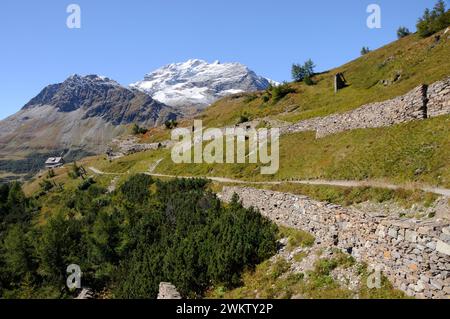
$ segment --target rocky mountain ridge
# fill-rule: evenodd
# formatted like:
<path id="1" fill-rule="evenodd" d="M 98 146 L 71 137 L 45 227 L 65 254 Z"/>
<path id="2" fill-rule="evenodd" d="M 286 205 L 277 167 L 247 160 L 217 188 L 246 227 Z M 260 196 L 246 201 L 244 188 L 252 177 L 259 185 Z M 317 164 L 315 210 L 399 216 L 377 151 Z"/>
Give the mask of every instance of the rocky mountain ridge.
<path id="1" fill-rule="evenodd" d="M 46 86 L 40 93 L 23 106 L 20 111 L 0 122 L 0 155 L 5 158 L 19 154 L 66 149 L 77 149 L 93 153 L 103 152 L 111 140 L 125 133 L 129 124 L 137 124 L 148 128 L 160 125 L 169 119 L 174 119 L 197 111 L 224 96 L 236 93 L 265 89 L 271 81 L 257 75 L 242 64 L 236 63 L 221 64 L 217 62 L 210 64 L 201 60 L 190 60 L 183 63 L 174 63 L 150 73 L 144 80 L 126 87 L 107 77 L 93 74 L 84 76 L 74 74 L 62 82 Z"/>
<path id="2" fill-rule="evenodd" d="M 198 110 L 206 107 L 223 97 L 232 94 L 262 90 L 266 89 L 271 83 L 276 85 L 276 82 L 265 78 L 258 75 L 247 67 L 239 63 L 221 63 L 217 61 L 210 63 L 203 60 L 196 59 L 192 59 L 185 62 L 169 64 L 146 75 L 143 80 L 130 85 L 130 87 L 135 88 L 150 95 L 156 100 L 171 106 L 183 109 L 193 108 Z"/>
<path id="3" fill-rule="evenodd" d="M 148 95 L 137 90 L 127 88 L 108 78 L 95 75 L 82 76 L 78 75 L 73 75 L 61 83 L 53 84 L 46 87 L 34 98 L 29 101 L 20 111 L 0 122 L 0 153 L 9 154 L 19 151 L 34 150 L 38 151 L 67 148 L 78 148 L 93 152 L 102 151 L 108 141 L 124 132 L 128 124 L 135 123 L 143 126 L 150 127 L 163 123 L 166 119 L 175 118 L 180 114 L 172 108 L 154 100 Z"/>

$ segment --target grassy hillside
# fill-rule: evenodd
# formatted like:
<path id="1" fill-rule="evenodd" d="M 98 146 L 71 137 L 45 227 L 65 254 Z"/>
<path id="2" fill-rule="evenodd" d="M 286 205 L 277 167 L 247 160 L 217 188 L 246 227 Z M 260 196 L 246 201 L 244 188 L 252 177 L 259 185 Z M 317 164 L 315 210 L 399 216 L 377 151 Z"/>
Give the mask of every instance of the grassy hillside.
<path id="1" fill-rule="evenodd" d="M 345 132 L 317 139 L 313 132 L 305 132 L 281 136 L 280 141 L 280 169 L 276 175 L 261 175 L 258 164 L 176 164 L 172 162 L 168 151 L 160 151 L 159 156 L 165 159 L 156 167 L 156 172 L 175 175 L 214 176 L 230 177 L 251 180 L 315 179 L 344 179 L 353 180 L 376 179 L 399 183 L 420 183 L 450 187 L 450 163 L 447 158 L 450 153 L 450 116 L 442 116 L 437 118 L 407 123 L 386 128 L 364 129 Z M 121 159 L 115 166 L 129 166 L 134 157 Z"/>
<path id="2" fill-rule="evenodd" d="M 102 156 L 87 158 L 79 162 L 86 168 L 93 167 L 105 173 L 96 176 L 96 182 L 106 188 L 114 180 L 118 188 L 127 179 L 130 174 L 146 172 L 153 168 L 155 173 L 184 176 L 214 176 L 235 178 L 243 180 L 254 181 L 288 180 L 293 179 L 370 179 L 416 187 L 421 184 L 437 185 L 443 187 L 450 187 L 450 170 L 448 158 L 450 151 L 450 115 L 436 118 L 403 124 L 385 128 L 355 130 L 330 136 L 317 140 L 312 133 L 304 133 L 282 136 L 280 146 L 280 171 L 274 176 L 260 176 L 259 166 L 254 164 L 173 164 L 170 155 L 170 150 L 164 149 L 137 153 L 112 161 Z M 394 201 L 403 207 L 409 208 L 415 203 L 421 203 L 427 207 L 436 200 L 437 196 L 414 189 L 405 189 L 393 190 L 369 187 L 346 187 L 290 184 L 274 185 L 267 184 L 255 185 L 248 184 L 252 187 L 261 187 L 278 191 L 302 194 L 318 200 L 344 205 L 350 205 L 367 201 L 378 202 Z M 56 169 L 57 176 L 53 178 L 57 183 L 61 183 L 68 187 L 75 187 L 74 182 L 67 176 L 68 168 Z M 41 221 L 45 220 L 55 208 L 58 198 L 51 195 L 44 205 Z M 25 185 L 25 191 L 29 195 L 39 191 L 41 182 L 47 177 L 43 176 Z M 219 192 L 223 184 L 212 183 L 212 191 Z"/>
<path id="3" fill-rule="evenodd" d="M 282 136 L 280 143 L 280 168 L 277 174 L 270 176 L 260 175 L 260 167 L 256 164 L 174 164 L 170 157 L 170 151 L 164 149 L 133 154 L 111 162 L 102 156 L 89 158 L 83 161 L 85 167 L 93 166 L 109 174 L 117 174 L 118 184 L 129 174 L 148 171 L 157 161 L 162 160 L 153 172 L 172 175 L 217 176 L 262 181 L 296 179 L 342 179 L 357 180 L 372 179 L 401 184 L 416 183 L 450 187 L 450 165 L 448 159 L 450 152 L 450 115 L 437 118 L 402 124 L 387 128 L 363 129 L 345 132 L 318 139 L 310 132 Z M 421 39 L 416 35 L 411 35 L 328 72 L 318 75 L 314 79 L 317 85 L 307 86 L 302 83 L 290 83 L 297 92 L 289 94 L 276 103 L 272 100 L 264 103 L 262 98 L 264 92 L 237 95 L 220 100 L 205 111 L 201 116 L 208 126 L 222 126 L 237 122 L 242 114 L 246 114 L 251 118 L 266 116 L 292 121 L 349 110 L 370 102 L 388 99 L 405 93 L 422 83 L 432 83 L 450 74 L 450 50 L 449 39 L 441 33 L 441 40 L 437 43 L 433 37 Z M 140 139 L 149 143 L 170 138 L 170 131 L 162 127 L 151 130 Z M 343 71 L 350 86 L 335 94 L 333 90 L 333 74 Z M 29 183 L 24 187 L 29 194 L 39 189 L 40 178 Z M 99 178 L 106 187 L 115 175 L 104 175 Z M 188 119 L 180 121 L 180 126 L 188 126 L 192 123 Z M 384 80 L 394 81 L 390 85 L 381 84 Z M 398 81 L 392 80 L 400 74 Z"/>
<path id="4" fill-rule="evenodd" d="M 91 165 L 109 174 L 118 174 L 118 184 L 128 174 L 148 171 L 157 161 L 162 160 L 153 172 L 170 175 L 215 176 L 261 181 L 299 179 L 337 179 L 360 180 L 370 179 L 400 184 L 423 184 L 450 187 L 450 165 L 448 160 L 450 152 L 450 116 L 442 116 L 437 118 L 407 123 L 386 128 L 364 129 L 345 132 L 317 139 L 311 131 L 282 136 L 280 143 L 280 168 L 277 174 L 270 176 L 261 175 L 259 164 L 174 164 L 170 157 L 170 150 L 160 150 L 138 153 L 110 162 L 101 157 L 89 159 L 84 166 Z M 237 95 L 220 100 L 205 111 L 200 117 L 204 119 L 206 126 L 222 126 L 236 123 L 243 114 L 247 115 L 250 119 L 265 116 L 288 121 L 293 121 L 345 111 L 356 108 L 364 104 L 396 97 L 407 92 L 422 83 L 431 83 L 450 75 L 450 47 L 448 37 L 443 37 L 441 31 L 441 40 L 437 43 L 434 37 L 423 39 L 414 34 L 394 42 L 333 70 L 314 76 L 315 85 L 307 86 L 302 83 L 288 84 L 296 90 L 274 104 L 273 100 L 263 102 L 264 92 Z M 170 138 L 170 131 L 164 128 L 155 128 L 143 136 L 140 141 L 149 143 Z M 350 85 L 336 95 L 333 89 L 333 74 L 343 72 Z M 180 121 L 180 126 L 188 126 L 192 124 L 188 119 Z M 38 181 L 33 184 L 27 188 L 36 190 Z M 111 180 L 111 175 L 102 176 Z"/>
<path id="5" fill-rule="evenodd" d="M 251 181 L 287 180 L 292 179 L 337 179 L 360 180 L 371 179 L 400 184 L 424 184 L 450 188 L 450 163 L 447 158 L 450 153 L 450 116 L 442 116 L 436 118 L 406 123 L 386 128 L 362 129 L 332 135 L 317 140 L 312 132 L 305 132 L 282 136 L 280 140 L 280 169 L 276 175 L 261 175 L 259 164 L 175 164 L 171 159 L 170 150 L 164 149 L 133 154 L 111 162 L 102 157 L 96 157 L 86 160 L 85 167 L 93 166 L 108 174 L 125 174 L 146 172 L 160 160 L 154 171 L 156 173 L 184 176 L 214 176 L 234 178 Z"/>
<path id="6" fill-rule="evenodd" d="M 263 92 L 232 96 L 221 100 L 212 105 L 199 117 L 204 120 L 205 125 L 218 127 L 236 123 L 241 115 L 245 114 L 250 118 L 269 116 L 292 122 L 314 117 L 328 115 L 333 113 L 347 111 L 368 103 L 386 100 L 406 93 L 421 83 L 429 84 L 442 79 L 450 74 L 450 40 L 440 32 L 441 40 L 437 43 L 433 37 L 422 39 L 414 34 L 394 42 L 335 69 L 315 76 L 313 80 L 317 83 L 312 86 L 307 86 L 302 83 L 291 83 L 290 85 L 297 92 L 289 94 L 276 103 L 272 101 L 263 102 Z M 334 93 L 333 77 L 338 72 L 343 72 L 349 86 L 338 93 Z M 392 83 L 385 85 L 381 81 L 387 81 Z"/>

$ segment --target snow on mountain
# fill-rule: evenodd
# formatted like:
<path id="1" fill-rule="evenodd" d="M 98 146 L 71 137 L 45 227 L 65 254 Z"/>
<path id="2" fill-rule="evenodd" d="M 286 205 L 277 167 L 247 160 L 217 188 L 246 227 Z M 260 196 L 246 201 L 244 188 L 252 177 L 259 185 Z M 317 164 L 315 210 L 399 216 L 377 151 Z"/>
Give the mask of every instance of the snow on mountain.
<path id="1" fill-rule="evenodd" d="M 147 75 L 144 80 L 125 87 L 108 77 L 96 75 L 72 75 L 63 82 L 49 85 L 33 98 L 18 112 L 0 122 L 0 154 L 15 154 L 20 152 L 38 150 L 77 149 L 97 153 L 113 138 L 124 133 L 128 124 L 135 123 L 145 127 L 150 127 L 161 124 L 166 120 L 195 112 L 209 105 L 222 97 L 236 93 L 262 90 L 271 84 L 270 80 L 257 75 L 240 63 L 210 63 L 200 60 L 190 60 L 183 63 L 170 64 Z"/>
<path id="2" fill-rule="evenodd" d="M 222 97 L 233 94 L 266 89 L 270 83 L 277 83 L 258 75 L 240 63 L 226 63 L 222 64 L 218 61 L 211 63 L 201 60 L 193 59 L 182 63 L 176 63 L 165 66 L 146 75 L 144 80 L 131 84 L 130 87 L 135 88 L 148 94 L 154 99 L 167 105 L 181 109 L 194 107 L 200 109 L 204 108 Z"/>

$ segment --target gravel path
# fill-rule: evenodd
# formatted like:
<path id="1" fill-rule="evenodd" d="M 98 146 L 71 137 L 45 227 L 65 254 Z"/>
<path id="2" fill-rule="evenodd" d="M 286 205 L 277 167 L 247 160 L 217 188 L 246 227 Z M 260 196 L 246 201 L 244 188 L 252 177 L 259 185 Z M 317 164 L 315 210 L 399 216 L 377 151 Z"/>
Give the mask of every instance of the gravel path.
<path id="1" fill-rule="evenodd" d="M 340 187 L 371 187 L 391 189 L 393 190 L 400 189 L 407 189 L 412 190 L 419 189 L 423 191 L 440 195 L 446 197 L 450 197 L 450 189 L 426 186 L 418 186 L 398 185 L 377 181 L 360 181 L 338 180 L 303 180 L 281 181 L 264 181 L 262 182 L 248 181 L 228 178 L 211 176 L 206 177 L 200 176 L 181 176 L 153 173 L 154 168 L 148 172 L 142 172 L 145 174 L 156 177 L 179 178 L 205 178 L 215 182 L 224 183 L 246 184 L 251 185 L 273 185 L 292 184 L 315 185 L 342 186 Z M 96 174 L 101 175 L 124 175 L 124 173 L 105 173 L 93 167 L 89 167 L 90 170 Z M 159 160 L 155 166 L 156 167 L 161 160 Z"/>

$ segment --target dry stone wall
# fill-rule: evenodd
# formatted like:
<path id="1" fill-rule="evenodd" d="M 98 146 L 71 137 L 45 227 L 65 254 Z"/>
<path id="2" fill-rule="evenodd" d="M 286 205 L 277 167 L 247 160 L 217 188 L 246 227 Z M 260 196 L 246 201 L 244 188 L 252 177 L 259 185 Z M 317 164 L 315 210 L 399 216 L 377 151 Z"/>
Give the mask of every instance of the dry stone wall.
<path id="1" fill-rule="evenodd" d="M 450 77 L 443 81 L 437 82 L 433 84 L 428 87 L 428 92 L 427 96 L 428 100 L 427 107 L 427 113 L 428 117 L 434 117 L 447 114 L 450 114 Z"/>
<path id="2" fill-rule="evenodd" d="M 404 291 L 409 295 L 421 298 L 450 298 L 450 224 L 446 221 L 433 220 L 423 221 L 400 219 L 379 216 L 332 204 L 315 201 L 305 196 L 249 188 L 231 187 L 225 187 L 219 196 L 225 201 L 229 201 L 234 193 L 238 194 L 245 207 L 253 206 L 259 209 L 262 214 L 278 224 L 307 231 L 315 236 L 317 244 L 324 244 L 337 247 L 351 254 L 359 261 L 365 262 L 373 268 L 381 270 L 388 277 L 395 287 Z"/>
<path id="3" fill-rule="evenodd" d="M 396 124 L 433 117 L 446 114 L 450 114 L 450 77 L 442 81 L 437 82 L 429 86 L 425 85 L 420 85 L 405 95 L 389 100 L 365 105 L 355 110 L 340 114 L 334 114 L 325 117 L 306 120 L 282 128 L 280 132 L 286 134 L 306 131 L 316 131 L 316 137 L 320 138 L 328 135 L 350 130 L 365 128 L 373 128 L 390 126 Z"/>

